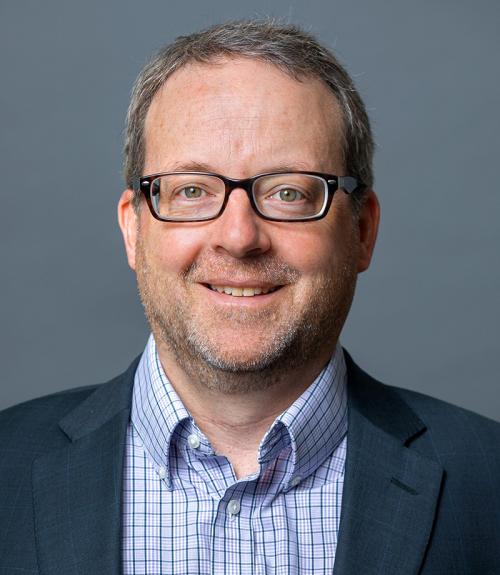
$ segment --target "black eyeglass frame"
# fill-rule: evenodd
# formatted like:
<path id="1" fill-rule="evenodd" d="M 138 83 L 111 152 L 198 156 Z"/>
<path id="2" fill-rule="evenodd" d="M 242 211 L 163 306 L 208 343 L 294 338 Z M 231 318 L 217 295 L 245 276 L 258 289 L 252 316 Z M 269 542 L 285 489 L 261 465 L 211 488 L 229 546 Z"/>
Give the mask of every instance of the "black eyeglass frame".
<path id="1" fill-rule="evenodd" d="M 231 192 L 235 189 L 241 189 L 245 190 L 251 205 L 255 213 L 262 218 L 269 221 L 286 222 L 294 222 L 315 221 L 321 219 L 327 215 L 334 195 L 337 190 L 341 189 L 347 194 L 352 194 L 362 189 L 366 186 L 354 176 L 340 176 L 320 172 L 306 171 L 293 171 L 269 172 L 258 174 L 249 178 L 241 179 L 228 178 L 218 173 L 193 171 L 174 171 L 157 173 L 143 176 L 134 180 L 133 187 L 135 193 L 144 194 L 148 206 L 153 217 L 158 220 L 168 222 L 198 222 L 214 220 L 221 216 L 225 209 Z M 219 211 L 216 215 L 197 219 L 183 219 L 163 217 L 158 214 L 151 199 L 151 191 L 152 183 L 158 178 L 175 174 L 217 177 L 225 184 L 225 195 Z M 313 216 L 291 219 L 273 217 L 262 213 L 259 209 L 254 196 L 253 190 L 255 182 L 262 177 L 282 175 L 280 174 L 294 174 L 315 176 L 324 180 L 327 186 L 327 198 L 321 212 Z"/>

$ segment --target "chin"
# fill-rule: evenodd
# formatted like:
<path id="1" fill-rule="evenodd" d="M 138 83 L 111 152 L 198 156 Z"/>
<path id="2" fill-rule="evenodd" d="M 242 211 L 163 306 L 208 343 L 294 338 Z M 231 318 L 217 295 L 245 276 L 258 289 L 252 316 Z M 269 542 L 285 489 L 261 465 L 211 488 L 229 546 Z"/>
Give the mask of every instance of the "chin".
<path id="1" fill-rule="evenodd" d="M 221 348 L 214 349 L 208 346 L 204 347 L 197 346 L 198 357 L 204 361 L 213 368 L 222 371 L 235 373 L 236 372 L 248 372 L 259 371 L 271 367 L 276 360 L 275 354 L 275 350 L 263 350 L 258 352 L 250 353 L 248 349 L 242 350 L 233 348 L 229 350 L 221 350 Z"/>
<path id="2" fill-rule="evenodd" d="M 247 372 L 260 371 L 274 366 L 284 353 L 284 342 L 273 338 L 272 341 L 264 342 L 262 336 L 258 337 L 250 334 L 246 335 L 237 330 L 228 337 L 211 339 L 201 337 L 197 334 L 192 334 L 188 339 L 189 346 L 196 359 L 206 363 L 215 369 L 226 372 Z"/>

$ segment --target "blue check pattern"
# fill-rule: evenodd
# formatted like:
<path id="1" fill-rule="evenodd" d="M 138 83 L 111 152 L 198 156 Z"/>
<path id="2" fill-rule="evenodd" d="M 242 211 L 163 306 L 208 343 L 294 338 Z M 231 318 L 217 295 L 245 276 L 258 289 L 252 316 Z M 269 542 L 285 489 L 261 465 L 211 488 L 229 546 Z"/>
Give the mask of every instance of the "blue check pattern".
<path id="1" fill-rule="evenodd" d="M 167 378 L 159 360 L 154 339 L 151 334 L 135 375 L 131 417 L 126 438 L 123 492 L 123 527 L 122 550 L 123 571 L 125 575 L 189 574 L 240 575 L 288 574 L 319 575 L 332 573 L 335 559 L 343 486 L 346 449 L 347 419 L 346 370 L 342 349 L 338 345 L 329 363 L 308 389 L 284 412 L 277 418 L 262 440 L 259 449 L 259 471 L 237 481 L 228 459 L 214 452 L 209 442 L 189 414 Z"/>

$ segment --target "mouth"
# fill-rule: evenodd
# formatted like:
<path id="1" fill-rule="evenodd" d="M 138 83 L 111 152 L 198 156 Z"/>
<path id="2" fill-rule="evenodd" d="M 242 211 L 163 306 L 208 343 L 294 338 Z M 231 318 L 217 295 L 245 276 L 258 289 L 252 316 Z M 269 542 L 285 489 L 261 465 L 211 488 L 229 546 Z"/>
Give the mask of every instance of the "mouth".
<path id="1" fill-rule="evenodd" d="M 204 284 L 207 288 L 213 291 L 235 297 L 253 297 L 265 295 L 276 291 L 284 287 L 279 285 L 277 286 L 267 287 L 259 286 L 253 287 L 247 286 L 243 287 L 218 285 L 210 284 Z"/>

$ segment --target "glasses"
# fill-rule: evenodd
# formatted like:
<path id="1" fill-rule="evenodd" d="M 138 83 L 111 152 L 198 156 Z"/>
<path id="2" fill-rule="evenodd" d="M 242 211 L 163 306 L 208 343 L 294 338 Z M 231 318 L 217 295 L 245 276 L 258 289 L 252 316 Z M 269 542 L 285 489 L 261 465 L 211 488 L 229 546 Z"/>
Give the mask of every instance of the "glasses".
<path id="1" fill-rule="evenodd" d="M 142 177 L 134 182 L 134 190 L 145 195 L 151 213 L 157 220 L 177 222 L 197 222 L 217 219 L 223 212 L 232 191 L 237 188 L 246 190 L 251 206 L 258 215 L 266 220 L 284 222 L 317 220 L 323 218 L 328 212 L 334 193 L 339 189 L 350 195 L 365 186 L 354 177 L 320 173 L 296 171 L 265 173 L 246 179 L 238 179 L 228 178 L 218 174 L 203 172 L 178 172 L 160 173 Z"/>

